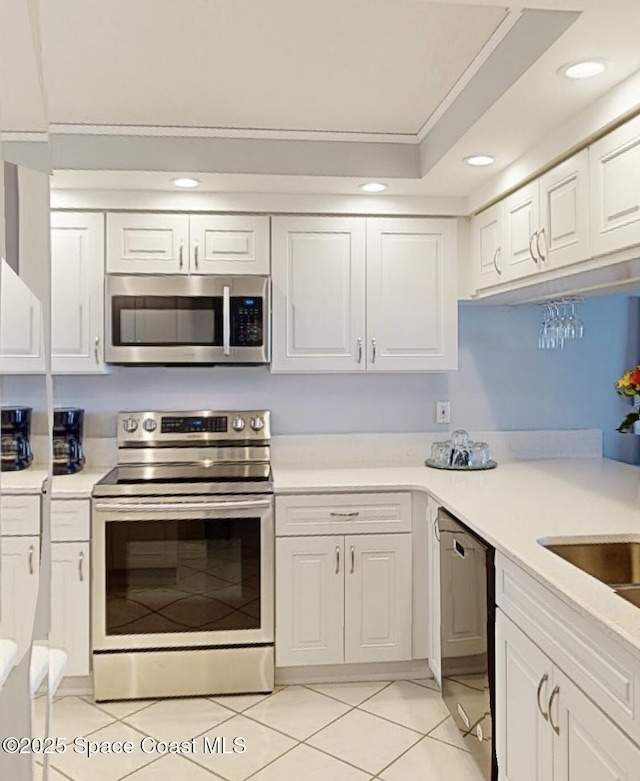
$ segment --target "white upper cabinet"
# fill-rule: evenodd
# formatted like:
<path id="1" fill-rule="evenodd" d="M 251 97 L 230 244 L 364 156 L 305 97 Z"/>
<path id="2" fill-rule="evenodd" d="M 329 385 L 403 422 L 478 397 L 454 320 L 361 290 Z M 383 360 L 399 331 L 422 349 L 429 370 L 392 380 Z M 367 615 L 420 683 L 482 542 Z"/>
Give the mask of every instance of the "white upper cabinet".
<path id="1" fill-rule="evenodd" d="M 589 231 L 589 152 L 585 149 L 559 165 L 541 177 L 539 181 L 540 201 L 540 226 L 535 245 L 541 257 L 541 270 L 552 269 L 573 264 L 588 258 L 590 254 Z"/>
<path id="2" fill-rule="evenodd" d="M 99 213 L 77 213 L 53 212 L 51 216 L 52 300 L 52 370 L 58 373 L 89 372 L 104 371 L 104 321 L 103 312 L 104 290 L 104 215 Z"/>
<path id="3" fill-rule="evenodd" d="M 198 215 L 178 214 L 115 213 L 107 215 L 107 271 L 112 273 L 189 274 L 259 274 L 268 275 L 270 268 L 269 243 L 269 217 L 250 215 Z"/>
<path id="4" fill-rule="evenodd" d="M 303 217 L 274 217 L 272 221 L 272 372 L 312 372 L 363 371 L 366 365 L 365 352 L 365 218 Z"/>
<path id="5" fill-rule="evenodd" d="M 247 274 L 268 275 L 270 271 L 269 220 L 268 216 L 216 215 L 190 215 L 190 272 L 194 274 L 226 274 L 230 275 Z"/>
<path id="6" fill-rule="evenodd" d="M 128 274 L 140 273 L 159 274 L 172 274 L 189 273 L 189 216 L 184 214 L 111 213 L 107 215 L 107 272 Z"/>
<path id="7" fill-rule="evenodd" d="M 275 217 L 272 224 L 273 331 L 272 372 L 438 371 L 457 368 L 456 222 L 450 220 Z"/>
<path id="8" fill-rule="evenodd" d="M 499 203 L 475 216 L 471 222 L 472 247 L 471 249 L 474 262 L 475 288 L 480 289 L 498 284 L 502 281 L 503 243 L 503 205 Z"/>
<path id="9" fill-rule="evenodd" d="M 594 255 L 603 255 L 640 243 L 640 117 L 636 117 L 593 144 L 590 148 L 592 247 Z"/>
<path id="10" fill-rule="evenodd" d="M 367 219 L 367 369 L 371 371 L 394 371 L 449 370 L 457 368 L 457 250 L 457 227 L 455 221 L 424 219 Z"/>
<path id="11" fill-rule="evenodd" d="M 504 201 L 504 232 L 503 269 L 505 281 L 512 281 L 536 273 L 541 261 L 536 239 L 538 234 L 540 222 L 539 191 L 539 182 L 535 181 L 515 192 Z"/>
<path id="12" fill-rule="evenodd" d="M 23 281 L 3 259 L 1 268 L 0 337 L 0 371 L 4 373 L 39 373 L 45 371 L 45 363 L 42 324 L 42 308 L 40 302 Z"/>
<path id="13" fill-rule="evenodd" d="M 350 663 L 379 662 L 408 660 L 412 658 L 412 551 L 410 534 L 392 534 L 388 535 L 353 535 L 345 538 L 345 662 Z"/>

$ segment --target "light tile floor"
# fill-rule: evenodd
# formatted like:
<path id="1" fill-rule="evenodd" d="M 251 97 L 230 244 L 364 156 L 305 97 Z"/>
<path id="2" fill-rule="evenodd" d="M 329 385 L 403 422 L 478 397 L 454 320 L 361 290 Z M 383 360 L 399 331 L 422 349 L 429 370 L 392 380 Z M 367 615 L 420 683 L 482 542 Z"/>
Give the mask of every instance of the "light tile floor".
<path id="1" fill-rule="evenodd" d="M 72 741 L 78 735 L 97 742 L 133 741 L 135 749 L 133 754 L 100 754 L 89 759 L 68 747 L 67 753 L 51 756 L 50 781 L 264 781 L 483 781 L 459 736 L 431 679 L 386 683 L 354 683 L 280 687 L 270 696 L 251 695 L 95 704 L 87 697 L 65 696 L 54 701 L 51 735 Z M 171 754 L 143 753 L 139 742 L 146 736 L 159 741 L 195 741 L 196 753 Z M 230 752 L 234 738 L 245 738 L 246 750 L 242 753 L 203 753 L 205 736 L 212 744 L 215 738 L 224 738 L 226 751 Z M 43 734 L 45 698 L 38 699 L 34 709 L 34 734 Z M 34 765 L 34 781 L 42 780 L 42 768 Z"/>

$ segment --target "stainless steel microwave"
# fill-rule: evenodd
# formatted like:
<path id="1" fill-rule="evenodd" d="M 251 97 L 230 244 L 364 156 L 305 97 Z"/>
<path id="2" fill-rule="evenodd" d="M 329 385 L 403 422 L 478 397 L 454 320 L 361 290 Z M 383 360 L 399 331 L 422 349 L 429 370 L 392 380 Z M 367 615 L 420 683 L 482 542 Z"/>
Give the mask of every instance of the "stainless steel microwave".
<path id="1" fill-rule="evenodd" d="M 105 318 L 106 363 L 143 365 L 158 364 L 264 364 L 270 361 L 270 285 L 268 276 L 240 276 L 228 277 L 206 276 L 107 275 Z"/>

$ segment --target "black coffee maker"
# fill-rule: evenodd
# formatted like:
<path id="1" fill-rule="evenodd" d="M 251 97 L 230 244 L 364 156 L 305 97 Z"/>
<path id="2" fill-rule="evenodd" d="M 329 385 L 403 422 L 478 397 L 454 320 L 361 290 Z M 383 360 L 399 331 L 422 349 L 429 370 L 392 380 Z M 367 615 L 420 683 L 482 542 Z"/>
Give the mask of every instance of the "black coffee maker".
<path id="1" fill-rule="evenodd" d="M 30 441 L 32 407 L 2 407 L 0 413 L 1 443 L 1 471 L 16 471 L 25 469 L 31 465 L 33 458 Z"/>
<path id="2" fill-rule="evenodd" d="M 76 408 L 60 408 L 54 409 L 53 418 L 53 475 L 71 474 L 81 471 L 85 463 L 85 458 L 82 445 L 84 410 Z"/>

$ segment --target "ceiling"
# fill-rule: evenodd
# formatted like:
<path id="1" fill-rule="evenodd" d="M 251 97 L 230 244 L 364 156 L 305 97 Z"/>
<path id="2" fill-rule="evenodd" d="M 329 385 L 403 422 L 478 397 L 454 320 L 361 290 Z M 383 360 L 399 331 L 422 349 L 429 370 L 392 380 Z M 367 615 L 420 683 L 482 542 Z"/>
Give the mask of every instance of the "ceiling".
<path id="1" fill-rule="evenodd" d="M 136 132 L 164 132 L 155 126 L 205 128 L 204 132 L 242 140 L 268 129 L 293 147 L 297 139 L 324 134 L 363 146 L 377 139 L 388 148 L 419 143 L 418 135 L 460 85 L 507 20 L 504 0 L 443 0 L 438 4 L 423 0 L 176 0 L 59 0 L 40 3 L 44 79 L 54 132 L 71 125 L 120 125 L 138 125 Z M 640 23 L 640 1 L 616 0 L 614 6 L 601 0 L 534 0 L 535 8 L 582 11 L 582 15 L 511 84 L 443 149 L 426 175 L 383 176 L 388 195 L 468 196 L 542 139 L 640 68 L 640 48 L 636 42 Z M 166 171 L 62 171 L 54 175 L 53 187 L 152 190 L 169 190 L 171 174 L 194 172 L 202 182 L 200 191 L 225 192 L 355 193 L 364 175 L 330 176 L 293 175 L 265 148 L 245 156 L 244 173 L 230 173 L 232 169 L 180 167 L 167 160 Z M 592 56 L 607 60 L 606 73 L 590 81 L 572 82 L 557 74 L 561 65 Z M 495 155 L 495 166 L 472 170 L 462 158 L 479 152 Z M 3 114 L 3 129 L 22 129 L 19 116 Z M 131 164 L 130 169 L 154 167 Z"/>
<path id="2" fill-rule="evenodd" d="M 198 126 L 202 127 L 416 134 L 471 62 L 505 16 L 504 8 L 386 0 L 268 0 L 71 0 L 58 0 L 41 4 L 44 70 L 52 123 Z"/>

